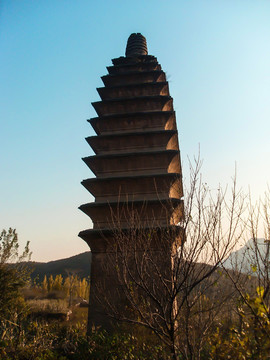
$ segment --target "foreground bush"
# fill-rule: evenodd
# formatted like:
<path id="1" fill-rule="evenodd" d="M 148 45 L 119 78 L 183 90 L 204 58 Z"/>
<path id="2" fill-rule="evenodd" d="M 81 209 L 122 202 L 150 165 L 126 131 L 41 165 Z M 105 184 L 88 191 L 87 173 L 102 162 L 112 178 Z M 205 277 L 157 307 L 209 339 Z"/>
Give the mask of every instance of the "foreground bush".
<path id="1" fill-rule="evenodd" d="M 86 328 L 85 324 L 79 324 L 71 327 L 57 322 L 52 324 L 35 322 L 30 323 L 22 322 L 19 326 L 14 323 L 2 322 L 1 327 L 0 354 L 0 360 L 73 360 L 106 359 L 110 360 L 149 359 L 169 359 L 161 345 L 148 345 L 137 337 L 133 335 L 125 333 L 118 333 L 111 335 L 101 331 L 94 331 L 88 338 L 86 335 Z"/>

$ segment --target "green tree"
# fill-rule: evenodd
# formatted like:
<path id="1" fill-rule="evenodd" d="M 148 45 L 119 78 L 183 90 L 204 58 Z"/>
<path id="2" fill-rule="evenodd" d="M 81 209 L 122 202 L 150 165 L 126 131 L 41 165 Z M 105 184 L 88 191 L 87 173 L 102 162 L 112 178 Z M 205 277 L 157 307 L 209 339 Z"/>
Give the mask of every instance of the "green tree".
<path id="1" fill-rule="evenodd" d="M 22 299 L 20 296 L 20 290 L 29 277 L 29 271 L 24 261 L 29 260 L 31 255 L 29 248 L 29 242 L 27 242 L 22 253 L 19 255 L 19 248 L 18 237 L 15 229 L 8 228 L 10 229 L 8 231 L 4 230 L 0 233 L 0 318 L 1 322 L 13 318 L 17 308 L 20 306 Z"/>

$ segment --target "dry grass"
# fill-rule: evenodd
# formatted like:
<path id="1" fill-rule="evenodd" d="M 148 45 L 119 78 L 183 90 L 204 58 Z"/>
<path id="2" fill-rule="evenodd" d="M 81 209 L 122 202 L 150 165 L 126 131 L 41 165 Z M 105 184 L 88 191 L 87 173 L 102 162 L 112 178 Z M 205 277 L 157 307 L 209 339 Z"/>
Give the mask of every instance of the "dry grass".
<path id="1" fill-rule="evenodd" d="M 36 299 L 34 300 L 27 300 L 27 305 L 29 308 L 30 312 L 33 311 L 43 311 L 55 313 L 58 312 L 67 312 L 68 310 L 68 301 L 64 299 Z"/>

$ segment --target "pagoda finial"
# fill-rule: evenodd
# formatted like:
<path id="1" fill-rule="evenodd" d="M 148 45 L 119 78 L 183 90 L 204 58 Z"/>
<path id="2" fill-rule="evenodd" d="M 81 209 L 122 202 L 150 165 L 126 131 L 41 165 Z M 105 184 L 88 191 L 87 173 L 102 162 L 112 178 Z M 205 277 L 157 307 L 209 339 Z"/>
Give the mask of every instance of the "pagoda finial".
<path id="1" fill-rule="evenodd" d="M 126 57 L 132 57 L 142 55 L 146 55 L 148 54 L 146 38 L 140 33 L 132 33 L 129 37 L 127 42 L 126 51 Z"/>

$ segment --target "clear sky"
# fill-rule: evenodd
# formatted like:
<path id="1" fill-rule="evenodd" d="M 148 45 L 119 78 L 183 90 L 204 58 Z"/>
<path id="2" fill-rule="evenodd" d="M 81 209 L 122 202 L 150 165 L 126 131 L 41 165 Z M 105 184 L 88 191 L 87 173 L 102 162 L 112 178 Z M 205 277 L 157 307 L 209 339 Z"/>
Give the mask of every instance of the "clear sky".
<path id="1" fill-rule="evenodd" d="M 93 175 L 80 158 L 93 153 L 83 138 L 95 134 L 86 120 L 96 115 L 90 103 L 99 99 L 96 88 L 102 86 L 100 76 L 107 74 L 106 67 L 111 64 L 111 59 L 124 55 L 127 38 L 133 32 L 141 32 L 147 39 L 149 53 L 157 57 L 168 77 L 177 117 L 182 161 L 184 165 L 184 177 L 188 177 L 187 158 L 197 154 L 200 143 L 201 156 L 204 160 L 203 173 L 206 182 L 215 189 L 219 183 L 227 185 L 233 174 L 236 161 L 239 186 L 251 190 L 255 198 L 263 195 L 270 178 L 270 45 L 270 0 L 143 0 L 132 1 L 122 0 L 61 0 L 0 0 L 0 116 L 1 142 L 0 165 L 0 229 L 12 227 L 17 229 L 21 243 L 30 240 L 34 260 L 45 261 L 66 257 L 88 250 L 87 246 L 77 235 L 79 231 L 91 227 L 90 219 L 76 208 L 80 205 L 91 200 L 91 195 L 80 185 L 80 181 Z"/>

